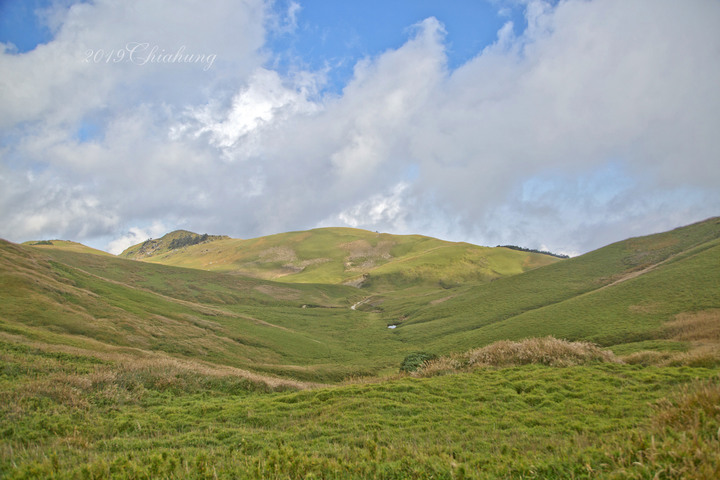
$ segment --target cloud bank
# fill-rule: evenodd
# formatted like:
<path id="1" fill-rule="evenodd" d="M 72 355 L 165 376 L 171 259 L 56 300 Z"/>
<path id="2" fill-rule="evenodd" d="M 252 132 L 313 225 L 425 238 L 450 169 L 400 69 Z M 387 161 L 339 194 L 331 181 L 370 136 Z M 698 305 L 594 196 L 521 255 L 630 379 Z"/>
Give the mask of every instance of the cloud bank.
<path id="1" fill-rule="evenodd" d="M 720 213 L 720 115 L 720 32 L 720 2 L 566 0 L 555 5 L 533 0 L 523 5 L 526 25 L 505 24 L 495 41 L 458 69 L 448 69 L 444 26 L 432 16 L 411 28 L 405 45 L 356 63 L 353 77 L 339 94 L 325 93 L 325 72 L 295 70 L 285 74 L 271 68 L 274 53 L 264 48 L 268 34 L 292 35 L 302 3 L 292 2 L 284 13 L 259 0 L 215 1 L 200 9 L 191 2 L 103 1 L 55 8 L 47 13 L 53 20 L 54 40 L 20 55 L 5 47 L 0 59 L 0 236 L 15 241 L 45 238 L 70 238 L 114 251 L 176 227 L 243 238 L 333 224 L 400 233 L 418 233 L 488 245 L 507 243 L 577 254 L 632 235 L 655 232 Z M 158 52 L 157 62 L 128 59 L 129 45 L 146 44 Z M 212 64 L 171 61 L 182 46 L 183 52 L 215 57 Z"/>

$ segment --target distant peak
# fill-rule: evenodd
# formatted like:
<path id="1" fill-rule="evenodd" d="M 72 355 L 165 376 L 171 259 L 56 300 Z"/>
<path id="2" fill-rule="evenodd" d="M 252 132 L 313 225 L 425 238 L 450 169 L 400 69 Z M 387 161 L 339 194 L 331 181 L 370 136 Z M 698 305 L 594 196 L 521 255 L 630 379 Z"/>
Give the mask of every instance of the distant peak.
<path id="1" fill-rule="evenodd" d="M 140 259 L 165 253 L 171 251 L 180 249 L 194 245 L 211 241 L 230 238 L 226 236 L 203 234 L 199 234 L 185 230 L 176 230 L 166 234 L 162 237 L 158 239 L 149 239 L 143 242 L 130 247 L 121 253 L 120 256 L 135 259 Z"/>

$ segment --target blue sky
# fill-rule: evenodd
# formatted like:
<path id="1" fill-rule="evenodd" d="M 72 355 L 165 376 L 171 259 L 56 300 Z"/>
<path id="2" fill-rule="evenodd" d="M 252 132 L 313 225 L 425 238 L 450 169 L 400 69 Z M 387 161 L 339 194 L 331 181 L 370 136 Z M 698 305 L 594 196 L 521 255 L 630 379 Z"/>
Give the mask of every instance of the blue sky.
<path id="1" fill-rule="evenodd" d="M 657 0 L 487 0 L 429 1 L 214 0 L 206 2 L 142 1 L 2 0 L 0 10 L 0 237 L 15 241 L 49 238 L 71 239 L 114 252 L 177 228 L 243 238 L 323 226 L 348 226 L 401 234 L 416 233 L 486 245 L 514 244 L 575 255 L 623 238 L 666 230 L 720 213 L 719 129 L 720 2 Z"/>
<path id="2" fill-rule="evenodd" d="M 52 34 L 48 26 L 36 12 L 48 7 L 52 2 L 45 0 L 27 0 L 23 1 L 13 0 L 3 0 L 0 4 L 0 42 L 13 44 L 17 47 L 17 51 L 21 53 L 33 50 L 38 44 L 42 44 L 51 40 Z"/>
<path id="3" fill-rule="evenodd" d="M 389 2 L 380 0 L 332 2 L 317 0 L 299 2 L 283 0 L 276 3 L 274 8 L 280 13 L 293 11 L 296 28 L 272 34 L 267 47 L 276 54 L 272 60 L 279 69 L 295 68 L 298 63 L 313 70 L 330 69 L 328 90 L 340 91 L 351 77 L 354 65 L 360 58 L 376 56 L 389 49 L 396 49 L 405 43 L 413 27 L 429 17 L 435 17 L 444 25 L 448 67 L 454 69 L 476 56 L 483 48 L 495 42 L 498 30 L 509 21 L 516 23 L 519 29 L 524 28 L 524 19 L 519 8 L 510 6 L 500 9 L 496 3 L 474 0 L 459 0 L 448 2 L 433 0 L 398 0 Z M 290 8 L 293 3 L 297 5 L 296 9 Z"/>
<path id="4" fill-rule="evenodd" d="M 478 54 L 483 48 L 496 40 L 498 30 L 509 21 L 514 21 L 520 31 L 524 26 L 524 19 L 518 6 L 512 5 L 499 9 L 497 4 L 480 0 L 458 0 L 451 2 L 432 0 L 398 0 L 390 2 L 378 0 L 337 2 L 314 0 L 299 2 L 295 0 L 277 0 L 272 8 L 281 18 L 280 22 L 295 22 L 296 26 L 271 33 L 266 47 L 274 53 L 273 64 L 278 68 L 294 68 L 298 64 L 316 70 L 331 67 L 333 80 L 331 88 L 340 89 L 351 76 L 354 63 L 362 57 L 373 56 L 392 48 L 397 48 L 405 42 L 412 26 L 429 17 L 435 17 L 445 26 L 449 68 L 455 68 Z M 31 51 L 39 44 L 44 44 L 52 40 L 53 36 L 42 11 L 52 7 L 53 0 L 3 0 L 0 4 L 0 42 L 15 44 L 19 53 Z M 290 11 L 294 19 L 287 18 Z"/>

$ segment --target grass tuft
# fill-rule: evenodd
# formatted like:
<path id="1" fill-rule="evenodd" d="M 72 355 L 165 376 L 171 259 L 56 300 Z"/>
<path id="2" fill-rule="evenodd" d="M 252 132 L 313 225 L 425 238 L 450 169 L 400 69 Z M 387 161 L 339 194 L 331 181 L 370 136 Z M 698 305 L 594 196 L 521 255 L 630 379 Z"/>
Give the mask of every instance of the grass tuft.
<path id="1" fill-rule="evenodd" d="M 482 367 L 498 367 L 537 364 L 552 366 L 569 366 L 603 362 L 621 362 L 611 351 L 600 349 L 597 345 L 586 342 L 572 342 L 548 336 L 543 338 L 532 338 L 520 341 L 499 341 L 487 346 L 462 353 L 428 361 L 416 371 L 418 376 L 431 376 L 469 370 Z"/>
<path id="2" fill-rule="evenodd" d="M 687 312 L 676 315 L 674 319 L 664 325 L 661 335 L 674 341 L 687 342 L 691 347 L 689 351 L 683 352 L 657 351 L 643 351 L 635 352 L 622 358 L 626 363 L 642 365 L 673 366 L 683 366 L 712 368 L 720 366 L 720 310 L 715 309 L 696 312 Z"/>
<path id="3" fill-rule="evenodd" d="M 698 312 L 678 314 L 675 319 L 665 324 L 664 332 L 667 337 L 677 340 L 688 341 L 712 341 L 720 343 L 720 310 L 713 309 Z"/>

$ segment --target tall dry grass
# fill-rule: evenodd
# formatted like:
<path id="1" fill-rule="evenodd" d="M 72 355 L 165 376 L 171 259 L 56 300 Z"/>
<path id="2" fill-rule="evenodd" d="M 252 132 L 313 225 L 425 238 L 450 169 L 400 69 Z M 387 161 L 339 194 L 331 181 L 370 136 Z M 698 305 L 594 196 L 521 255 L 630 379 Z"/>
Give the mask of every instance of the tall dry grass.
<path id="1" fill-rule="evenodd" d="M 135 376 L 147 378 L 158 378 L 161 384 L 164 378 L 168 379 L 179 376 L 245 380 L 250 384 L 256 384 L 259 389 L 267 389 L 272 391 L 295 390 L 320 387 L 327 385 L 270 376 L 231 366 L 213 363 L 191 358 L 174 357 L 164 352 L 148 350 L 140 348 L 109 345 L 90 338 L 83 338 L 86 348 L 60 344 L 53 344 L 28 339 L 22 336 L 0 332 L 0 339 L 50 353 L 60 353 L 96 359 L 106 364 L 97 368 L 93 375 L 110 377 Z"/>
<path id="2" fill-rule="evenodd" d="M 136 348 L 107 346 L 104 351 L 65 345 L 49 344 L 0 331 L 0 340 L 28 348 L 27 352 L 0 352 L 0 362 L 9 361 L 15 368 L 7 371 L 14 373 L 17 377 L 10 388 L 0 392 L 1 415 L 21 416 L 27 410 L 35 410 L 37 402 L 49 401 L 53 403 L 77 409 L 90 408 L 92 402 L 97 401 L 116 405 L 138 403 L 150 390 L 182 393 L 194 393 L 211 390 L 220 391 L 230 394 L 244 394 L 248 392 L 263 392 L 299 390 L 321 386 L 317 384 L 263 375 L 230 366 L 214 364 L 193 359 L 173 357 L 162 352 L 155 352 Z M 98 342 L 87 339 L 88 347 L 95 347 Z"/>
<path id="3" fill-rule="evenodd" d="M 599 362 L 621 362 L 611 351 L 601 349 L 597 345 L 587 342 L 572 342 L 548 336 L 541 338 L 531 338 L 519 341 L 499 341 L 484 347 L 476 349 L 463 353 L 442 357 L 428 362 L 416 372 L 416 376 L 431 376 L 470 370 L 475 368 L 486 367 L 511 366 L 530 364 L 540 364 L 552 366 L 568 366 Z"/>
<path id="4" fill-rule="evenodd" d="M 670 340 L 686 342 L 690 343 L 690 350 L 685 352 L 640 351 L 623 357 L 623 361 L 633 364 L 667 366 L 684 366 L 713 368 L 720 365 L 720 310 L 715 309 L 696 312 L 687 312 L 676 315 L 674 319 L 664 325 L 661 336 Z"/>
<path id="5" fill-rule="evenodd" d="M 648 433 L 635 439 L 626 453 L 614 460 L 616 464 L 616 474 L 610 478 L 647 478 L 689 480 L 720 479 L 720 379 L 716 379 L 682 386 L 677 394 L 661 400 L 654 406 L 655 410 L 652 421 L 652 427 Z"/>
<path id="6" fill-rule="evenodd" d="M 675 340 L 720 343 L 720 310 L 703 310 L 705 311 L 683 313 L 676 315 L 675 319 L 669 322 L 664 325 L 664 332 L 667 337 Z"/>

